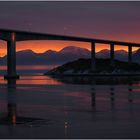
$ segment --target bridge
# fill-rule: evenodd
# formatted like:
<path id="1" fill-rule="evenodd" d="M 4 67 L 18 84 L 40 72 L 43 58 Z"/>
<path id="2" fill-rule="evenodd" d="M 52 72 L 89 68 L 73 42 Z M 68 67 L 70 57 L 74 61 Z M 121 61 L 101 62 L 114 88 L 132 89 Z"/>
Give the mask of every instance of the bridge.
<path id="1" fill-rule="evenodd" d="M 6 41 L 7 43 L 7 75 L 3 76 L 7 79 L 12 78 L 19 78 L 19 75 L 17 75 L 16 68 L 16 42 L 18 41 L 37 40 L 54 40 L 73 41 L 77 41 L 91 43 L 91 70 L 94 72 L 96 69 L 96 62 L 95 55 L 96 43 L 105 44 L 109 44 L 110 46 L 110 57 L 111 61 L 110 64 L 113 68 L 115 64 L 114 61 L 114 49 L 115 45 L 127 46 L 128 48 L 128 62 L 131 63 L 132 63 L 132 47 L 140 47 L 140 43 L 124 42 L 120 41 L 108 40 L 98 39 L 92 38 L 88 38 L 72 36 L 61 35 L 42 33 L 26 31 L 23 31 L 7 29 L 0 29 L 0 39 Z"/>

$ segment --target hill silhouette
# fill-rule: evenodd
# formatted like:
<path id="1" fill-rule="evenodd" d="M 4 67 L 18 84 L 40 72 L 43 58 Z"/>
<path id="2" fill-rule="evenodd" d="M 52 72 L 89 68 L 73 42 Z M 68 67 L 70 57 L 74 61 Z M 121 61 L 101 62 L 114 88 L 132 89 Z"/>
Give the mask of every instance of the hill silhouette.
<path id="1" fill-rule="evenodd" d="M 140 71 L 140 65 L 138 63 L 134 63 L 130 64 L 128 62 L 118 61 L 120 60 L 115 60 L 115 66 L 113 69 L 110 65 L 110 59 L 96 59 L 96 71 L 94 72 L 91 71 L 91 59 L 78 59 L 78 60 L 70 62 L 67 63 L 61 66 L 58 66 L 58 67 L 51 70 L 45 73 L 47 75 L 64 75 L 79 74 L 83 74 L 87 75 L 85 74 L 98 73 L 113 73 L 111 74 L 119 73 L 136 72 L 136 73 Z"/>

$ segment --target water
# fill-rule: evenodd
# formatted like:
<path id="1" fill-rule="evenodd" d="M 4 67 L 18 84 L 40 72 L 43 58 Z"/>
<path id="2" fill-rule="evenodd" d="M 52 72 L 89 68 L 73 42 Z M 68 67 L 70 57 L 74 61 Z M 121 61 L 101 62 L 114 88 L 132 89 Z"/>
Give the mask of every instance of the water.
<path id="1" fill-rule="evenodd" d="M 107 78 L 103 77 L 101 78 L 75 77 L 59 78 L 55 79 L 47 76 L 21 76 L 20 80 L 14 81 L 7 81 L 2 79 L 4 78 L 0 76 L 0 138 L 140 138 L 140 132 L 139 134 L 140 126 L 140 84 L 139 77 L 134 78 L 130 77 Z"/>
<path id="2" fill-rule="evenodd" d="M 54 68 L 58 66 L 59 65 L 18 65 L 16 66 L 17 72 L 18 74 L 23 75 L 41 75 L 47 71 Z M 4 66 L 0 66 L 0 75 L 5 75 L 7 72 L 7 66 L 3 65 Z"/>

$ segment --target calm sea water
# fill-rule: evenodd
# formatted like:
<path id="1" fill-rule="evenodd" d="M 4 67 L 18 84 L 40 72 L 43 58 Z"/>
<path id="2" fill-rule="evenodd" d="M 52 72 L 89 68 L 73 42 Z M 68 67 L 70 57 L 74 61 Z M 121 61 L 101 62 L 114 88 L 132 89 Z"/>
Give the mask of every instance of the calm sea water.
<path id="1" fill-rule="evenodd" d="M 16 80 L 8 81 L 4 80 L 2 76 L 0 76 L 0 138 L 81 138 L 140 138 L 140 77 L 119 77 L 115 78 L 111 77 L 106 78 L 104 77 L 69 77 L 53 78 L 46 76 L 21 76 L 20 80 L 14 81 Z"/>
<path id="2" fill-rule="evenodd" d="M 41 75 L 47 71 L 54 68 L 58 66 L 59 65 L 17 65 L 16 70 L 17 68 L 17 73 L 21 75 Z M 7 72 L 7 66 L 0 66 L 0 75 L 3 75 L 7 73 L 6 70 Z"/>

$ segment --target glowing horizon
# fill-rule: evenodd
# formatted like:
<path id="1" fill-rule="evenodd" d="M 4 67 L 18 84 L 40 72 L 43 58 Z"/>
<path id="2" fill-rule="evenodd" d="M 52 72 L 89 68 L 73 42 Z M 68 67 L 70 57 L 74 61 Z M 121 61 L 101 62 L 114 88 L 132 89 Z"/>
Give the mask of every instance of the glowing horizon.
<path id="1" fill-rule="evenodd" d="M 74 46 L 82 48 L 87 48 L 85 49 L 91 50 L 91 44 L 89 43 L 80 42 L 72 41 L 52 41 L 45 40 L 41 41 L 25 41 L 17 42 L 16 46 L 16 50 L 17 52 L 20 51 L 29 49 L 36 53 L 43 53 L 48 50 L 60 51 L 62 49 L 68 46 Z M 1 41 L 0 44 L 1 44 L 0 51 L 0 57 L 1 57 L 5 56 L 7 52 L 6 47 L 6 43 L 5 41 Z M 110 48 L 109 44 L 105 45 L 107 44 L 96 44 L 96 52 L 98 52 L 105 49 L 110 49 Z M 123 50 L 128 51 L 128 47 L 126 46 L 119 46 L 115 45 L 115 50 Z M 133 51 L 135 51 L 140 48 L 136 47 L 133 47 Z"/>

